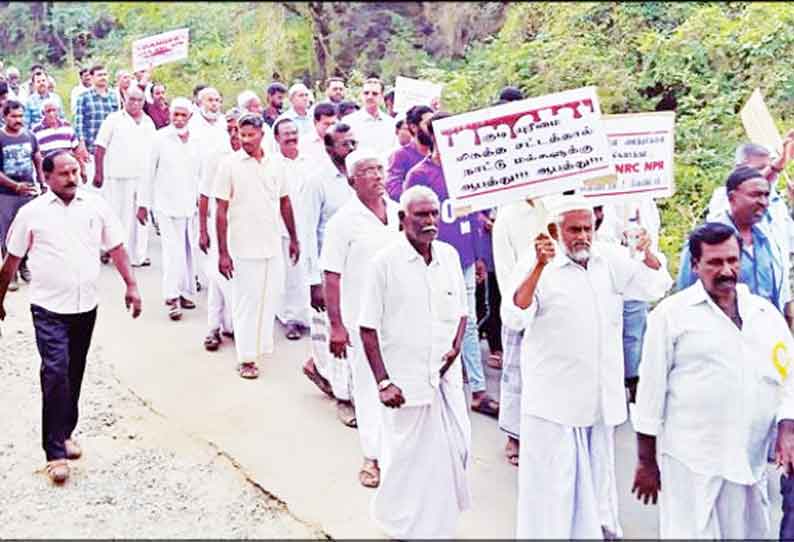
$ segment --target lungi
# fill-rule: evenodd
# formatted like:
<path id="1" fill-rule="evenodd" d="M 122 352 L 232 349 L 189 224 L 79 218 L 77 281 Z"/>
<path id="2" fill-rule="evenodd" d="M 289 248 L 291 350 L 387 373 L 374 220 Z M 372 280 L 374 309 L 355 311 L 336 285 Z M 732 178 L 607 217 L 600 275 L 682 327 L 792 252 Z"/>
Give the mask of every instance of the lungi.
<path id="1" fill-rule="evenodd" d="M 234 268 L 232 282 L 233 319 L 235 331 L 235 345 L 239 362 L 259 362 L 263 355 L 270 354 L 274 351 L 274 325 L 276 308 L 282 294 L 283 284 L 283 270 L 280 251 L 270 258 L 254 259 L 237 258 L 233 259 Z"/>
<path id="2" fill-rule="evenodd" d="M 289 255 L 289 238 L 282 238 L 283 257 L 285 278 L 285 291 L 277 313 L 278 319 L 284 324 L 295 322 L 308 328 L 310 319 L 310 301 L 308 277 L 304 258 L 299 259 L 296 265 L 292 265 Z"/>
<path id="3" fill-rule="evenodd" d="M 120 178 L 106 177 L 103 186 L 104 197 L 120 221 L 124 232 L 124 246 L 128 253 L 132 265 L 141 265 L 148 255 L 148 226 L 141 225 L 137 219 L 137 193 L 140 179 L 134 178 Z"/>
<path id="4" fill-rule="evenodd" d="M 313 310 L 310 322 L 310 329 L 312 353 L 317 370 L 331 385 L 334 396 L 339 400 L 350 401 L 353 396 L 352 390 L 353 384 L 351 365 L 347 359 L 338 359 L 331 354 L 329 347 L 330 328 L 327 317 L 327 313 Z"/>
<path id="5" fill-rule="evenodd" d="M 498 422 L 499 428 L 509 436 L 519 440 L 521 413 L 521 387 L 522 383 L 520 358 L 522 341 L 524 332 L 514 330 L 502 324 L 502 344 L 503 348 L 501 382 L 500 389 L 500 405 Z"/>
<path id="6" fill-rule="evenodd" d="M 162 286 L 164 299 L 168 300 L 183 297 L 188 298 L 196 293 L 195 286 L 195 273 L 196 235 L 192 218 L 188 217 L 172 217 L 157 213 L 158 221 L 160 226 L 163 273 Z"/>
<path id="7" fill-rule="evenodd" d="M 359 333 L 352 333 L 348 330 L 352 345 L 347 348 L 347 363 L 351 365 L 353 383 L 352 387 L 353 399 L 355 407 L 358 432 L 364 459 L 377 460 L 380 456 L 382 415 L 382 407 L 375 379 L 363 349 Z"/>

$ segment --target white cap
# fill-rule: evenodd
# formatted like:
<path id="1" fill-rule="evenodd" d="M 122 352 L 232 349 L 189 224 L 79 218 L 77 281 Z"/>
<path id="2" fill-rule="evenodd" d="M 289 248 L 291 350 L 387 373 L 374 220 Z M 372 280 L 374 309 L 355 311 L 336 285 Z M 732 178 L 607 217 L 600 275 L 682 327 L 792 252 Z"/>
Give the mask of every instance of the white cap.
<path id="1" fill-rule="evenodd" d="M 173 99 L 171 103 L 171 109 L 172 111 L 178 108 L 182 108 L 187 110 L 191 113 L 193 111 L 192 106 L 192 102 L 186 98 L 182 97 L 178 97 Z"/>
<path id="2" fill-rule="evenodd" d="M 375 151 L 364 147 L 365 148 L 357 149 L 348 154 L 345 161 L 348 175 L 352 177 L 356 164 L 365 160 L 376 160 L 385 167 L 382 156 Z"/>
<path id="3" fill-rule="evenodd" d="M 586 198 L 579 194 L 566 195 L 558 194 L 560 195 L 547 196 L 542 199 L 547 210 L 547 224 L 553 223 L 557 220 L 564 214 L 568 212 L 583 210 L 592 212 L 593 204 Z"/>

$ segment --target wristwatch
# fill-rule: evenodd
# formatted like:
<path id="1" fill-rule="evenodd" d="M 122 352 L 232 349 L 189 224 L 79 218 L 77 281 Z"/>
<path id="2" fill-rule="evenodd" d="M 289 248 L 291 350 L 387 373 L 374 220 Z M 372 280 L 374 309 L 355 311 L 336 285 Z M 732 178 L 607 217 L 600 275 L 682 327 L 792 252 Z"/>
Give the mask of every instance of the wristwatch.
<path id="1" fill-rule="evenodd" d="M 378 382 L 378 389 L 379 391 L 383 391 L 391 385 L 392 385 L 392 382 L 387 378 Z"/>

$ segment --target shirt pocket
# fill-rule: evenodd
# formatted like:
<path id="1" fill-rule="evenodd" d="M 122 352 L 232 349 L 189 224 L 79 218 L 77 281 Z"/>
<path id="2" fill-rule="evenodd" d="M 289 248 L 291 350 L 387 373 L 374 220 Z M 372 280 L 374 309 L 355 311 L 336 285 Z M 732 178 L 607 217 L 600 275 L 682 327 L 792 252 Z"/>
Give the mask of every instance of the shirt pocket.
<path id="1" fill-rule="evenodd" d="M 446 322 L 458 320 L 461 316 L 460 297 L 459 293 L 452 288 L 444 286 L 434 296 L 434 310 L 436 318 Z"/>

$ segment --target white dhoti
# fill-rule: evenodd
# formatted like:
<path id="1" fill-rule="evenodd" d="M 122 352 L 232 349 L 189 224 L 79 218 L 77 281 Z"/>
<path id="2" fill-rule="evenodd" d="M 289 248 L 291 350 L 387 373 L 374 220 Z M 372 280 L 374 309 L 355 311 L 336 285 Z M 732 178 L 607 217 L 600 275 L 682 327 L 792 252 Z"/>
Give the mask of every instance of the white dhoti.
<path id="1" fill-rule="evenodd" d="M 200 284 L 202 288 L 208 288 L 209 278 L 206 272 L 208 255 L 205 255 L 202 251 L 197 249 L 195 252 L 195 256 L 194 260 L 195 264 L 194 268 L 195 270 L 195 274 L 194 279 Z M 199 222 L 198 212 L 191 218 L 191 227 L 196 233 L 196 237 L 198 240 Z M 199 247 L 196 242 L 196 247 Z"/>
<path id="2" fill-rule="evenodd" d="M 538 417 L 522 414 L 520 431 L 521 439 L 519 462 L 517 520 L 516 539 L 603 539 L 603 527 L 618 538 L 622 536 L 618 518 L 614 447 L 614 427 L 598 424 L 588 427 L 573 427 L 561 425 Z"/>
<path id="3" fill-rule="evenodd" d="M 304 259 L 299 259 L 296 265 L 292 265 L 289 255 L 289 238 L 282 238 L 283 258 L 284 265 L 285 287 L 284 294 L 277 313 L 278 319 L 285 324 L 292 322 L 308 327 L 310 319 L 310 300 L 308 278 Z"/>
<path id="4" fill-rule="evenodd" d="M 235 334 L 235 345 L 239 362 L 260 362 L 263 355 L 271 354 L 274 350 L 274 331 L 275 313 L 283 288 L 283 269 L 280 252 L 275 257 L 259 259 L 249 259 L 239 258 L 233 259 L 232 299 Z"/>
<path id="5" fill-rule="evenodd" d="M 204 271 L 207 277 L 208 298 L 207 303 L 207 320 L 209 333 L 217 330 L 233 333 L 232 304 L 232 290 L 231 281 L 221 275 L 218 267 L 219 261 L 217 242 L 214 225 L 210 223 L 208 227 L 208 233 L 210 240 L 210 247 L 207 254 L 204 258 Z"/>
<path id="6" fill-rule="evenodd" d="M 660 467 L 662 490 L 660 494 L 660 538 L 691 539 L 768 539 L 770 534 L 769 503 L 766 472 L 761 480 L 751 485 L 736 484 L 717 476 L 702 475 L 694 472 L 681 462 L 667 455 L 662 455 Z"/>
<path id="7" fill-rule="evenodd" d="M 355 408 L 358 432 L 364 459 L 379 460 L 381 443 L 382 409 L 376 382 L 363 349 L 360 336 L 349 331 L 352 345 L 347 350 L 348 354 L 347 361 L 351 365 L 353 383 L 352 390 Z"/>
<path id="8" fill-rule="evenodd" d="M 105 178 L 103 186 L 104 196 L 120 221 L 123 227 L 124 243 L 132 265 L 140 265 L 146 259 L 148 252 L 148 227 L 140 224 L 137 218 L 137 193 L 140 180 L 135 178 L 127 179 L 109 177 Z"/>
<path id="9" fill-rule="evenodd" d="M 196 237 L 192 219 L 188 217 L 171 217 L 157 212 L 158 221 L 160 228 L 163 271 L 162 285 L 163 295 L 166 300 L 182 297 L 189 298 L 195 294 L 195 269 Z"/>
<path id="10" fill-rule="evenodd" d="M 503 346 L 502 367 L 500 390 L 500 403 L 498 425 L 501 430 L 511 437 L 519 439 L 521 416 L 521 389 L 522 385 L 520 356 L 523 336 L 523 331 L 516 331 L 503 324 L 502 329 L 502 342 Z"/>
<path id="11" fill-rule="evenodd" d="M 348 360 L 335 358 L 330 352 L 329 347 L 330 330 L 326 312 L 319 312 L 312 310 L 312 317 L 310 321 L 310 332 L 313 358 L 318 372 L 330 383 L 334 395 L 338 400 L 351 401 L 353 383 L 351 365 Z"/>
<path id="12" fill-rule="evenodd" d="M 459 513 L 470 506 L 470 495 L 466 472 L 470 461 L 469 455 L 471 431 L 462 385 L 443 381 L 436 391 L 431 405 L 393 409 L 382 406 L 383 428 L 382 435 L 383 443 L 380 461 L 381 480 L 372 502 L 372 518 L 388 536 L 395 539 L 434 538 L 455 538 Z"/>

